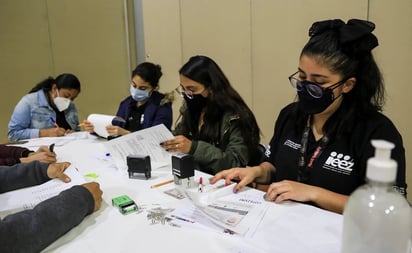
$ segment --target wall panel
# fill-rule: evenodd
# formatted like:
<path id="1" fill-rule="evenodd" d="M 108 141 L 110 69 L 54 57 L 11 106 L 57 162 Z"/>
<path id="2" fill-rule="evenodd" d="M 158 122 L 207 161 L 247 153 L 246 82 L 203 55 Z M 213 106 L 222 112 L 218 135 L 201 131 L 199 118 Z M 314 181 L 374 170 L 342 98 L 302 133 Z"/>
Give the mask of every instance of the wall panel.
<path id="1" fill-rule="evenodd" d="M 252 98 L 251 45 L 250 0 L 227 0 L 223 1 L 215 0 L 181 0 L 181 14 L 183 62 L 186 62 L 192 55 L 206 55 L 215 60 L 225 73 L 231 83 L 249 105 L 251 105 Z"/>
<path id="2" fill-rule="evenodd" d="M 50 49 L 49 33 L 46 1 L 16 0 L 0 0 L 0 89 L 3 91 L 0 97 L 0 142 L 7 142 L 7 126 L 11 115 L 15 105 L 20 99 L 22 95 L 26 94 L 36 83 L 53 73 L 53 68 L 52 55 Z"/>
<path id="3" fill-rule="evenodd" d="M 142 0 L 141 8 L 143 9 L 143 27 L 144 38 L 138 38 L 139 42 L 144 43 L 145 52 L 138 52 L 145 55 L 142 57 L 138 57 L 162 66 L 163 75 L 159 83 L 161 92 L 170 92 L 179 85 L 179 80 L 178 71 L 182 64 L 180 13 L 180 0 Z M 175 101 L 173 105 L 173 111 L 175 120 L 179 113 L 178 110 L 181 103 L 181 98 L 175 94 Z"/>
<path id="4" fill-rule="evenodd" d="M 412 42 L 412 1 L 408 0 L 398 0 L 395 5 L 393 1 L 384 1 L 370 0 L 370 19 L 376 23 L 376 34 L 379 40 L 379 45 L 376 49 L 376 58 L 384 76 L 387 95 L 387 102 L 383 112 L 392 119 L 403 137 L 404 145 L 406 150 L 407 182 L 409 186 L 409 199 L 412 204 L 412 191 L 411 193 L 412 179 L 411 161 L 412 155 L 412 134 L 411 130 L 412 122 L 410 115 L 412 87 L 409 81 L 410 77 L 409 74 L 412 73 L 412 52 L 411 48 Z"/>
<path id="5" fill-rule="evenodd" d="M 99 0 L 97 10 L 95 1 L 69 0 L 53 1 L 49 0 L 48 4 L 50 21 L 50 32 L 52 39 L 52 49 L 56 75 L 63 72 L 72 72 L 78 76 L 82 85 L 82 91 L 76 102 L 79 112 L 80 120 L 84 119 L 91 113 L 115 114 L 121 100 L 129 94 L 130 74 L 130 62 L 128 54 L 128 41 L 125 22 L 125 1 Z"/>

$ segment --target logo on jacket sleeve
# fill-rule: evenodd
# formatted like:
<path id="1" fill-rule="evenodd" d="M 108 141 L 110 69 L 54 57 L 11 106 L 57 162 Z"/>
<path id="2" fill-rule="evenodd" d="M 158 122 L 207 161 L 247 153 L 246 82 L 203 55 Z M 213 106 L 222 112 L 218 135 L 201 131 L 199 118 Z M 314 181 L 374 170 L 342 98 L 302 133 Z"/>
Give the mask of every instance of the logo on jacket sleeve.
<path id="1" fill-rule="evenodd" d="M 343 174 L 347 175 L 351 174 L 354 164 L 354 160 L 348 155 L 344 155 L 344 154 L 333 151 L 334 152 L 331 152 L 328 158 L 325 162 L 323 166 L 323 168 L 329 170 Z"/>

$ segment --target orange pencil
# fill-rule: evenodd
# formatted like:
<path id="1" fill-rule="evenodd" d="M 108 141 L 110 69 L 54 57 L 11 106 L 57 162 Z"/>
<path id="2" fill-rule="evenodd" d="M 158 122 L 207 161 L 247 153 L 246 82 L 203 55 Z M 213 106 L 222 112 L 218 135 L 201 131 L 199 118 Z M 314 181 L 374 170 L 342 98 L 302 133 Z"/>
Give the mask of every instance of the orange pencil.
<path id="1" fill-rule="evenodd" d="M 172 179 L 170 180 L 169 180 L 156 184 L 151 186 L 150 188 L 155 188 L 171 183 L 175 181 Z"/>

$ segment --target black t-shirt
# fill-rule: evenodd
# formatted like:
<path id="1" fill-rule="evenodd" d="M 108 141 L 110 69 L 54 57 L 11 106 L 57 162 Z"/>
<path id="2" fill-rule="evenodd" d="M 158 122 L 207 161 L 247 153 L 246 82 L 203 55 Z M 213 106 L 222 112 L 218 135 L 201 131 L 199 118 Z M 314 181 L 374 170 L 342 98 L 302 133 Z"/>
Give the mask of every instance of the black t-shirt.
<path id="1" fill-rule="evenodd" d="M 356 188 L 365 183 L 366 169 L 367 160 L 374 155 L 374 149 L 371 144 L 371 139 L 383 139 L 394 143 L 395 147 L 392 151 L 392 159 L 396 160 L 398 164 L 397 182 L 396 183 L 397 189 L 406 196 L 405 169 L 405 153 L 401 136 L 391 121 L 381 113 L 376 112 L 362 119 L 359 119 L 353 122 L 353 129 L 347 129 L 341 138 L 331 138 L 321 153 L 314 162 L 311 168 L 304 167 L 309 170 L 309 179 L 305 183 L 327 189 L 337 193 L 348 195 L 352 193 Z M 283 109 L 280 113 L 275 125 L 275 131 L 267 151 L 268 161 L 274 165 L 276 169 L 276 173 L 272 173 L 272 180 L 277 182 L 283 180 L 297 180 L 298 167 L 298 161 L 300 153 L 302 135 L 303 131 L 297 131 L 295 122 L 291 118 L 291 114 L 297 104 L 293 103 Z M 312 132 L 310 130 L 305 160 L 310 159 L 316 149 L 320 144 L 320 140 L 316 141 Z"/>
<path id="2" fill-rule="evenodd" d="M 142 129 L 143 128 L 144 116 L 145 108 L 146 110 L 147 103 L 144 104 L 138 107 L 136 106 L 131 107 L 129 117 L 128 115 L 127 121 L 125 127 L 125 129 L 130 130 L 128 131 L 134 132 Z"/>
<path id="3" fill-rule="evenodd" d="M 64 111 L 60 112 L 58 109 L 54 108 L 53 108 L 56 113 L 56 124 L 61 128 L 63 128 L 67 130 L 71 130 L 72 129 L 70 125 L 66 120 Z"/>

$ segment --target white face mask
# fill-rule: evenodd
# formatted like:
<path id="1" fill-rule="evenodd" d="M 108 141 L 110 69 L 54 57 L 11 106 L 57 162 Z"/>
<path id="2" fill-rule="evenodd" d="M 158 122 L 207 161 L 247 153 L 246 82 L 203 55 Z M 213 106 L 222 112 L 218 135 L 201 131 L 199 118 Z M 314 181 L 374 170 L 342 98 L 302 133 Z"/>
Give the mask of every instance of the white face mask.
<path id="1" fill-rule="evenodd" d="M 54 98 L 54 103 L 59 111 L 61 112 L 65 110 L 69 107 L 71 100 L 67 98 L 61 97 L 59 95 L 58 90 L 56 90 L 57 92 L 57 97 Z"/>

